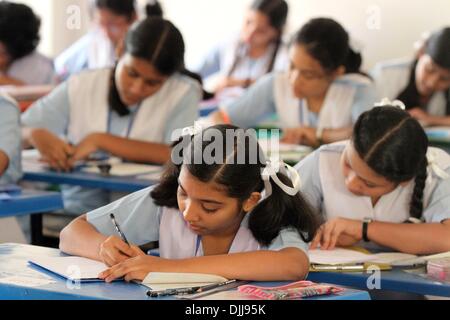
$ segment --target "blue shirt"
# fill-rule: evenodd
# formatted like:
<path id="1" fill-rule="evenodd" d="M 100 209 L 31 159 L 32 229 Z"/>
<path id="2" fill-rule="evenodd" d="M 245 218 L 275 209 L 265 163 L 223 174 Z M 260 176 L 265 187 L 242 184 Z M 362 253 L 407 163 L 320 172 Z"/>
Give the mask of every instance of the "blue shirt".
<path id="1" fill-rule="evenodd" d="M 9 165 L 6 171 L 2 175 L 0 172 L 0 183 L 15 183 L 22 177 L 21 160 L 21 140 L 20 117 L 20 113 L 18 107 L 12 102 L 4 97 L 0 96 L 0 151 L 7 155 L 9 161 Z"/>
<path id="2" fill-rule="evenodd" d="M 274 81 L 276 75 L 273 73 L 263 77 L 247 90 L 246 93 L 237 100 L 229 104 L 224 105 L 223 108 L 234 125 L 245 128 L 249 128 L 254 127 L 277 112 L 274 88 L 275 88 Z M 368 86 L 356 84 L 349 81 L 343 80 L 343 83 L 351 86 L 355 86 L 357 91 L 354 100 L 352 108 L 352 119 L 354 124 L 362 113 L 372 108 L 377 99 L 376 91 L 374 86 Z M 318 121 L 318 114 L 310 111 L 304 116 L 308 118 L 312 126 L 316 126 Z M 299 109 L 300 107 L 300 99 L 299 101 Z"/>

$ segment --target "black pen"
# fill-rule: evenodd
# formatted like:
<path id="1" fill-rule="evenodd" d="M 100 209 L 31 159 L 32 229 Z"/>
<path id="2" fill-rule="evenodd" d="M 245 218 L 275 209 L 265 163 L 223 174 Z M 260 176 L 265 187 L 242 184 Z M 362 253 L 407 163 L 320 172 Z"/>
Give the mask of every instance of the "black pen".
<path id="1" fill-rule="evenodd" d="M 123 241 L 128 245 L 130 246 L 130 245 L 127 239 L 124 234 L 121 230 L 117 222 L 113 213 L 111 213 L 110 216 L 112 222 L 116 230 L 120 236 Z"/>
<path id="2" fill-rule="evenodd" d="M 237 281 L 235 280 L 229 280 L 224 282 L 211 284 L 211 285 L 193 287 L 185 288 L 176 288 L 158 291 L 155 291 L 151 290 L 147 292 L 147 295 L 151 297 L 169 296 L 174 295 L 184 295 L 200 293 L 216 289 L 233 283 Z"/>

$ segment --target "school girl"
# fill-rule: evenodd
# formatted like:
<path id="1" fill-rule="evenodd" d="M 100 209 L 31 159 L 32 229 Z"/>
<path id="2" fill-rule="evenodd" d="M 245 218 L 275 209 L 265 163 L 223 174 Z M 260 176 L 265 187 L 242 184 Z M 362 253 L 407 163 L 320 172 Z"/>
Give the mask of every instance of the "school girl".
<path id="1" fill-rule="evenodd" d="M 40 29 L 41 21 L 28 6 L 7 1 L 0 1 L 0 85 L 44 85 L 53 83 L 55 79 L 53 64 L 52 60 L 36 51 L 40 41 L 39 33 Z"/>
<path id="2" fill-rule="evenodd" d="M 213 75 L 217 78 L 213 91 L 217 94 L 225 93 L 226 89 L 235 88 L 245 89 L 262 76 L 275 70 L 287 70 L 289 61 L 287 49 L 282 39 L 288 13 L 288 4 L 283 0 L 254 0 L 246 14 L 240 36 L 223 42 L 212 49 L 193 69 L 205 79 Z"/>
<path id="3" fill-rule="evenodd" d="M 231 279 L 256 280 L 292 280 L 304 278 L 308 272 L 307 242 L 312 239 L 317 226 L 316 217 L 299 192 L 300 180 L 296 171 L 279 163 L 265 162 L 255 137 L 236 134 L 237 128 L 229 125 L 221 125 L 198 131 L 193 129 L 181 153 L 180 162 L 174 160 L 168 168 L 159 186 L 140 191 L 77 219 L 62 232 L 60 247 L 65 252 L 102 261 L 111 267 L 99 276 L 109 282 L 122 276 L 128 281 L 135 279 L 142 280 L 150 272 L 184 272 L 217 274 Z M 116 218 L 128 240 L 137 245 L 159 240 L 160 257 L 147 256 L 135 246 L 130 247 L 118 238 L 110 219 L 110 213 L 116 214 Z M 210 153 L 211 149 L 216 150 L 214 162 L 202 156 Z M 235 135 L 233 139 L 226 139 L 229 134 Z M 222 143 L 220 147 L 213 147 L 218 142 Z"/>
<path id="4" fill-rule="evenodd" d="M 355 126 L 351 140 L 330 145 L 324 146 L 298 164 L 297 168 L 303 179 L 303 190 L 314 207 L 328 220 L 321 228 L 312 244 L 312 248 L 332 249 L 337 246 L 349 246 L 357 244 L 378 248 L 386 248 L 406 253 L 422 255 L 450 251 L 450 156 L 442 150 L 429 147 L 427 137 L 419 123 L 394 102 L 386 106 L 377 107 L 361 115 Z"/>
<path id="5" fill-rule="evenodd" d="M 376 101 L 376 93 L 373 85 L 368 77 L 360 73 L 361 55 L 354 52 L 350 47 L 348 34 L 342 26 L 333 20 L 324 18 L 310 20 L 296 35 L 291 50 L 291 66 L 289 72 L 271 74 L 264 77 L 251 87 L 241 98 L 234 102 L 223 106 L 221 110 L 212 115 L 213 122 L 219 122 L 232 123 L 241 127 L 253 127 L 273 114 L 277 114 L 281 126 L 284 130 L 284 141 L 290 143 L 297 143 L 311 145 L 317 145 L 322 142 L 332 142 L 345 139 L 350 136 L 352 127 L 358 116 Z"/>
<path id="6" fill-rule="evenodd" d="M 54 90 L 50 95 L 37 102 L 22 117 L 24 139 L 25 143 L 38 149 L 44 160 L 57 170 L 70 170 L 76 161 L 85 159 L 95 152 L 102 151 L 129 161 L 161 164 L 170 159 L 171 134 L 175 129 L 184 127 L 198 118 L 198 105 L 201 98 L 201 90 L 199 82 L 184 74 L 188 73 L 184 68 L 184 56 L 185 48 L 182 36 L 178 29 L 170 22 L 161 18 L 148 18 L 135 24 L 127 35 L 124 54 L 115 68 L 110 68 L 87 71 L 74 76 Z M 107 193 L 100 190 L 68 187 L 63 190 L 67 212 L 81 214 L 110 202 Z"/>
<path id="7" fill-rule="evenodd" d="M 413 117 L 420 121 L 424 126 L 446 126 L 450 125 L 450 26 L 432 34 L 426 42 L 424 47 L 415 59 L 404 59 L 380 63 L 374 69 L 373 74 L 378 90 L 380 98 L 398 99 L 405 103 L 407 109 Z"/>

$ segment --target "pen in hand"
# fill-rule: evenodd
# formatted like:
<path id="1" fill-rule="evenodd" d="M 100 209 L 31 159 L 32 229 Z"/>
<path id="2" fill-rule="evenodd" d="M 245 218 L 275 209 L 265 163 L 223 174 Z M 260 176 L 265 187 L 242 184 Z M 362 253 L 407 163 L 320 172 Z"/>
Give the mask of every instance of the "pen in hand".
<path id="1" fill-rule="evenodd" d="M 127 239 L 124 234 L 121 230 L 117 222 L 113 213 L 111 213 L 110 216 L 112 222 L 117 232 L 123 241 L 129 246 L 131 246 L 130 245 Z"/>

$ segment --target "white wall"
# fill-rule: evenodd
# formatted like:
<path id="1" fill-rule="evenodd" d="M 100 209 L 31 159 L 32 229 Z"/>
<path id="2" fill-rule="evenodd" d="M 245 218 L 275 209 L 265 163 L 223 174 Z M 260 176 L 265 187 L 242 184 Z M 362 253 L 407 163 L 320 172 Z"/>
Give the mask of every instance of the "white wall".
<path id="1" fill-rule="evenodd" d="M 423 31 L 436 29 L 446 25 L 450 25 L 450 0 L 292 0 L 288 0 L 290 7 L 289 31 L 293 32 L 311 17 L 322 16 L 333 17 L 343 24 L 354 36 L 365 44 L 364 54 L 366 67 L 372 66 L 376 61 L 410 55 L 414 41 L 419 39 Z M 251 0 L 160 0 L 166 12 L 166 17 L 172 20 L 180 29 L 183 33 L 187 44 L 187 62 L 192 62 L 213 44 L 240 28 L 245 10 Z M 42 34 L 43 41 L 41 47 L 44 52 L 50 55 L 55 55 L 85 32 L 89 25 L 86 7 L 89 0 L 20 0 L 31 5 L 44 19 Z M 79 29 L 68 29 L 65 22 L 69 16 L 66 12 L 69 5 L 79 5 L 82 11 L 82 22 Z M 142 3 L 146 0 L 137 0 Z"/>

